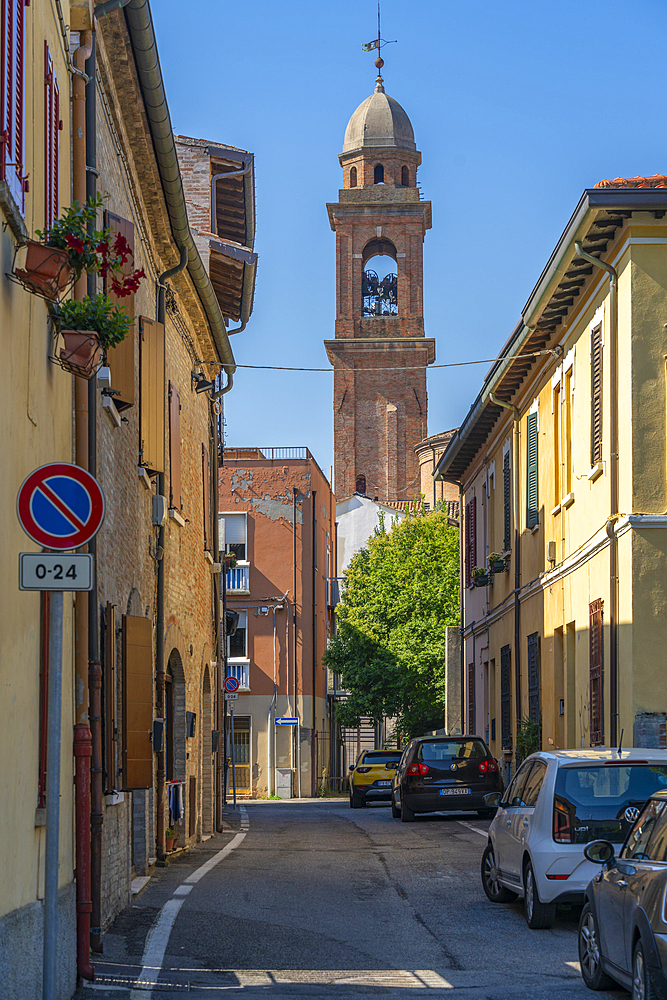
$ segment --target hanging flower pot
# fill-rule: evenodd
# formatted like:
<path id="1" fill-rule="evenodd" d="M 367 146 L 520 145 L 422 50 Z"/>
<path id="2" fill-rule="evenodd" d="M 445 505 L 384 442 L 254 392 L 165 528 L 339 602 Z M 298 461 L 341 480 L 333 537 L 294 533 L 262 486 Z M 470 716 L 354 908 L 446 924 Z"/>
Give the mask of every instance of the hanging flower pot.
<path id="1" fill-rule="evenodd" d="M 482 567 L 476 567 L 473 571 L 472 576 L 473 582 L 473 586 L 478 587 L 485 587 L 491 582 L 491 578 L 488 572 Z"/>
<path id="2" fill-rule="evenodd" d="M 101 365 L 103 357 L 103 346 L 97 333 L 89 330 L 60 330 L 59 335 L 63 343 L 57 350 L 53 360 L 65 370 L 79 377 L 91 379 Z"/>
<path id="3" fill-rule="evenodd" d="M 225 570 L 228 571 L 237 567 L 237 559 L 235 553 L 229 553 L 224 556 Z"/>
<path id="4" fill-rule="evenodd" d="M 504 573 L 508 568 L 504 558 L 498 553 L 491 553 L 488 558 L 489 570 L 492 574 L 500 573 Z"/>
<path id="5" fill-rule="evenodd" d="M 17 246 L 12 274 L 26 289 L 51 301 L 58 301 L 73 281 L 74 273 L 71 266 L 69 254 L 64 250 L 49 246 L 29 239 Z"/>

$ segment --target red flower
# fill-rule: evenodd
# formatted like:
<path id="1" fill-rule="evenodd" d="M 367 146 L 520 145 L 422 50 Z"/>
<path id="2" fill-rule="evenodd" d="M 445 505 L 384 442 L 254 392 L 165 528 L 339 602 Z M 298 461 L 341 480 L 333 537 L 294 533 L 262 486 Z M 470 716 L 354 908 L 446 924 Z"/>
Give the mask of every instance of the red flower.
<path id="1" fill-rule="evenodd" d="M 77 253 L 82 254 L 85 249 L 85 245 L 82 239 L 68 232 L 65 237 L 65 241 L 68 247 L 76 251 Z"/>

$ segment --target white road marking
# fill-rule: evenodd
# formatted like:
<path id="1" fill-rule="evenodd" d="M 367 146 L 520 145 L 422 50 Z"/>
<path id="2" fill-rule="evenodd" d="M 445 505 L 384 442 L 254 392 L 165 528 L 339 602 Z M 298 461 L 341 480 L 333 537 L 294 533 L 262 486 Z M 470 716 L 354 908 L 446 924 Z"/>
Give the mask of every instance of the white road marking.
<path id="1" fill-rule="evenodd" d="M 488 840 L 488 830 L 484 830 L 471 824 L 466 821 L 458 820 L 459 824 L 464 826 L 479 834 Z"/>
<path id="2" fill-rule="evenodd" d="M 576 971 L 577 973 L 581 973 L 581 969 L 579 961 L 566 961 L 565 964 L 569 967 Z"/>
<path id="3" fill-rule="evenodd" d="M 193 886 L 244 841 L 248 827 L 248 817 L 246 807 L 240 806 L 241 816 L 242 832 L 235 835 L 232 841 L 199 868 L 174 889 L 173 897 L 164 904 L 147 936 L 142 961 L 142 968 L 138 978 L 141 988 L 130 990 L 130 1000 L 144 1000 L 151 995 L 152 990 L 146 990 L 145 986 L 154 986 L 157 982 L 162 966 L 170 935 L 177 916 L 185 900 L 185 896 L 192 890 Z"/>
<path id="4" fill-rule="evenodd" d="M 415 970 L 414 974 L 429 988 L 453 988 L 452 984 L 446 980 L 436 972 L 431 970 Z"/>

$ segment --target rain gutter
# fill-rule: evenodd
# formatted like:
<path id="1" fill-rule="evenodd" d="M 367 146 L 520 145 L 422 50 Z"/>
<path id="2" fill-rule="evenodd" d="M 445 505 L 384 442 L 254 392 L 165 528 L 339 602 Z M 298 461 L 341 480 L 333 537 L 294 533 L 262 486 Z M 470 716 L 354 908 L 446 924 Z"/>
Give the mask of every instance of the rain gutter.
<path id="1" fill-rule="evenodd" d="M 235 362 L 222 313 L 212 285 L 191 234 L 174 138 L 159 61 L 155 36 L 148 0 L 130 0 L 124 10 L 146 112 L 174 239 L 179 249 L 186 248 L 188 255 L 187 270 L 201 300 L 221 364 L 229 376 L 234 376 Z"/>

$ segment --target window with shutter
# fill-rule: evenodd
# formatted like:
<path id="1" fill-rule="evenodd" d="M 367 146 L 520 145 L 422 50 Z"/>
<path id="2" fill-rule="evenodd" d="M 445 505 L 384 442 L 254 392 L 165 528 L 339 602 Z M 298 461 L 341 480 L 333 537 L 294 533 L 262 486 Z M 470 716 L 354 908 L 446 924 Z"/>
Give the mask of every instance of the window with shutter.
<path id="1" fill-rule="evenodd" d="M 538 416 L 537 412 L 528 413 L 527 424 L 527 495 L 526 522 L 528 528 L 534 528 L 539 522 L 538 495 Z"/>
<path id="2" fill-rule="evenodd" d="M 590 741 L 592 745 L 601 745 L 604 741 L 604 693 L 603 689 L 604 669 L 603 626 L 603 601 L 599 599 L 592 602 L 589 606 L 589 685 Z"/>
<path id="3" fill-rule="evenodd" d="M 118 741 L 116 661 L 116 623 L 115 608 L 113 604 L 107 603 L 104 618 L 104 707 L 103 716 L 105 751 L 105 787 L 107 792 L 112 792 L 116 790 L 118 785 L 118 757 L 117 753 Z"/>
<path id="4" fill-rule="evenodd" d="M 207 551 L 211 549 L 210 499 L 211 494 L 210 471 L 209 454 L 206 447 L 202 442 L 202 478 L 203 500 L 203 513 L 204 547 Z"/>
<path id="5" fill-rule="evenodd" d="M 152 727 L 153 715 L 153 624 L 152 619 L 123 615 L 122 620 L 122 680 L 123 702 L 122 737 L 122 790 L 144 789 L 152 787 L 153 779 Z"/>
<path id="6" fill-rule="evenodd" d="M 470 587 L 472 582 L 470 558 L 471 518 L 470 514 L 471 504 L 467 503 L 465 506 L 465 556 L 464 560 L 465 570 L 465 586 Z"/>
<path id="7" fill-rule="evenodd" d="M 169 382 L 169 440 L 170 462 L 170 507 L 180 511 L 182 507 L 181 488 L 181 437 L 180 414 L 181 409 L 180 396 L 173 383 Z"/>
<path id="8" fill-rule="evenodd" d="M 45 97 L 44 116 L 45 134 L 44 138 L 45 162 L 45 224 L 46 228 L 50 227 L 59 215 L 59 138 L 61 129 L 59 88 L 48 44 L 45 40 L 44 44 L 45 60 Z"/>
<path id="9" fill-rule="evenodd" d="M 228 514 L 226 513 L 220 516 L 220 521 L 224 521 L 224 550 L 226 554 L 234 554 L 238 560 L 245 561 L 246 559 L 247 523 L 245 514 Z"/>
<path id="10" fill-rule="evenodd" d="M 532 721 L 539 721 L 540 713 L 540 661 L 539 656 L 540 650 L 539 637 L 539 633 L 532 633 L 527 637 L 528 647 L 528 699 L 529 719 Z"/>
<path id="11" fill-rule="evenodd" d="M 154 321 L 142 316 L 140 320 L 140 463 L 153 472 L 165 472 L 165 406 L 164 393 L 165 371 L 165 341 L 163 324 Z"/>
<path id="12" fill-rule="evenodd" d="M 476 540 L 476 497 L 472 496 L 469 505 L 469 537 L 468 558 L 469 568 L 468 570 L 470 582 L 472 582 L 473 576 L 473 571 L 477 565 L 476 560 L 477 551 Z"/>
<path id="13" fill-rule="evenodd" d="M 476 714 L 475 687 L 475 669 L 474 664 L 468 664 L 468 732 L 472 733 L 476 733 L 476 724 L 475 720 Z"/>
<path id="14" fill-rule="evenodd" d="M 511 751 L 512 747 L 511 724 L 511 648 L 509 644 L 501 648 L 501 675 L 500 679 L 501 695 L 501 735 L 502 749 Z"/>
<path id="15" fill-rule="evenodd" d="M 135 404 L 136 399 L 135 378 L 136 355 L 135 348 L 137 336 L 133 325 L 124 340 L 117 346 L 107 351 L 108 362 L 111 369 L 111 388 L 120 392 L 120 396 L 114 395 L 113 399 L 117 409 L 121 411 Z M 133 255 L 134 251 L 134 224 L 109 211 L 104 211 L 104 225 L 110 227 L 112 243 L 117 234 L 124 237 Z M 134 293 L 119 299 L 111 290 L 111 276 L 105 276 L 103 284 L 104 292 L 109 295 L 112 303 L 116 304 L 134 320 Z M 123 269 L 125 273 L 130 273 L 134 268 L 134 257 L 130 256 Z"/>
<path id="16" fill-rule="evenodd" d="M 509 450 L 504 454 L 503 463 L 503 485 L 504 495 L 503 499 L 504 505 L 503 509 L 504 515 L 504 551 L 509 551 L 511 547 L 511 481 L 510 454 Z"/>
<path id="17" fill-rule="evenodd" d="M 591 466 L 595 465 L 602 460 L 602 382 L 603 378 L 602 361 L 602 326 L 598 325 L 591 333 L 591 357 L 590 361 L 591 369 L 591 431 L 590 435 L 591 451 Z"/>
<path id="18" fill-rule="evenodd" d="M 24 106 L 25 84 L 25 0 L 0 0 L 0 13 L 2 22 L 0 34 L 2 79 L 0 87 L 0 179 L 5 180 L 18 207 L 24 212 L 27 183 L 24 177 Z"/>

